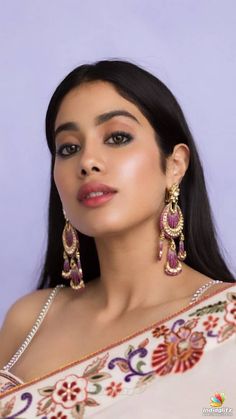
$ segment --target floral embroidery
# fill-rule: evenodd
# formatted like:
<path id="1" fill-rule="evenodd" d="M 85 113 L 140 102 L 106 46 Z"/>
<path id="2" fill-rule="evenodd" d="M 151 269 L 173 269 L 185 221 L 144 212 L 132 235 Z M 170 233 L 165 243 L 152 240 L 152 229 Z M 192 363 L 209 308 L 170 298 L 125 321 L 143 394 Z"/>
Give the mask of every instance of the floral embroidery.
<path id="1" fill-rule="evenodd" d="M 149 339 L 146 339 L 140 343 L 136 349 L 133 345 L 129 345 L 127 350 L 125 352 L 124 357 L 116 357 L 111 360 L 108 364 L 108 369 L 114 369 L 117 365 L 122 372 L 127 373 L 124 378 L 125 382 L 130 382 L 132 378 L 139 376 L 140 377 L 148 376 L 153 372 L 151 371 L 145 372 L 141 370 L 146 364 L 146 362 L 139 360 L 136 361 L 137 357 L 142 358 L 146 357 L 149 351 L 145 347 L 149 343 Z"/>
<path id="2" fill-rule="evenodd" d="M 213 313 L 224 312 L 226 304 L 226 301 L 220 301 L 218 302 L 213 304 L 209 304 L 195 310 L 190 313 L 189 312 L 189 317 L 194 317 L 192 316 L 199 317 L 204 316 L 204 315 Z"/>
<path id="3" fill-rule="evenodd" d="M 206 321 L 203 322 L 203 326 L 205 326 L 205 330 L 208 331 L 209 331 L 217 326 L 217 325 L 219 318 L 220 317 L 215 317 L 211 315 L 209 315 Z"/>
<path id="4" fill-rule="evenodd" d="M 153 337 L 156 337 L 157 338 L 163 335 L 164 335 L 169 332 L 169 328 L 165 325 L 161 325 L 161 326 L 156 327 L 152 332 Z"/>
<path id="5" fill-rule="evenodd" d="M 14 419 L 20 417 L 18 416 L 27 411 L 28 410 L 32 403 L 33 397 L 32 393 L 26 392 L 21 395 L 21 399 L 22 401 L 26 400 L 26 405 L 18 411 L 13 414 L 10 416 L 9 416 L 12 412 L 14 405 L 15 407 L 16 398 L 15 396 L 5 403 L 3 407 L 0 401 L 0 412 L 1 416 L 0 417 L 3 418 Z"/>
<path id="6" fill-rule="evenodd" d="M 11 413 L 15 403 L 16 399 L 16 398 L 14 395 L 13 397 L 2 406 L 1 400 L 0 403 L 0 417 L 5 418 L 7 418 L 10 414 Z"/>
<path id="7" fill-rule="evenodd" d="M 204 325 L 206 332 L 207 330 L 207 336 L 212 337 L 217 337 L 218 335 L 218 333 L 215 333 L 214 335 L 214 331 L 213 329 L 218 325 L 219 317 L 215 317 L 211 315 L 209 315 L 206 321 L 203 322 L 203 327 Z"/>
<path id="8" fill-rule="evenodd" d="M 57 381 L 54 386 L 45 387 L 38 390 L 39 394 L 45 397 L 41 398 L 37 405 L 37 416 L 42 415 L 47 415 L 52 412 L 56 412 L 58 410 L 57 414 L 59 414 L 61 405 L 65 409 L 71 409 L 70 414 L 75 418 L 82 418 L 86 406 L 98 406 L 99 404 L 92 396 L 100 393 L 103 387 L 98 383 L 106 379 L 111 378 L 110 374 L 103 371 L 102 370 L 110 353 L 106 353 L 103 357 L 95 359 L 92 363 L 87 366 L 82 376 L 80 376 L 73 374 L 67 376 Z M 50 417 L 50 418 L 57 417 L 56 415 Z"/>
<path id="9" fill-rule="evenodd" d="M 122 391 L 122 383 L 120 383 L 116 384 L 113 380 L 110 385 L 106 388 L 107 394 L 108 396 L 112 396 L 113 397 L 117 396 L 118 393 Z"/>
<path id="10" fill-rule="evenodd" d="M 226 311 L 225 320 L 230 323 L 236 325 L 236 301 L 235 301 L 228 303 L 226 307 Z"/>
<path id="11" fill-rule="evenodd" d="M 58 381 L 55 386 L 55 389 L 52 394 L 52 399 L 55 403 L 60 404 L 65 408 L 71 408 L 76 404 L 85 401 L 87 397 L 87 387 L 88 381 L 81 377 L 74 375 L 70 375 L 63 379 Z"/>
<path id="12" fill-rule="evenodd" d="M 164 343 L 159 344 L 155 350 L 153 351 L 151 363 L 157 375 L 165 375 L 172 372 L 176 373 L 183 372 L 193 367 L 200 359 L 203 353 L 203 349 L 206 344 L 206 340 L 202 332 L 192 332 L 192 330 L 196 325 L 199 319 L 194 319 L 187 322 L 175 331 L 174 331 L 176 324 L 184 322 L 180 320 L 174 323 L 171 331 L 164 336 Z"/>
<path id="13" fill-rule="evenodd" d="M 231 292 L 227 292 L 227 299 L 229 302 L 227 303 L 225 312 L 224 319 L 227 322 L 220 328 L 217 341 L 219 342 L 219 343 L 224 341 L 230 337 L 235 333 L 236 333 L 236 293 Z"/>
<path id="14" fill-rule="evenodd" d="M 52 419 L 58 419 L 58 418 L 62 419 L 66 419 L 69 417 L 66 415 L 62 413 L 64 412 L 60 411 L 56 414 L 56 416 L 54 415 L 49 418 Z"/>

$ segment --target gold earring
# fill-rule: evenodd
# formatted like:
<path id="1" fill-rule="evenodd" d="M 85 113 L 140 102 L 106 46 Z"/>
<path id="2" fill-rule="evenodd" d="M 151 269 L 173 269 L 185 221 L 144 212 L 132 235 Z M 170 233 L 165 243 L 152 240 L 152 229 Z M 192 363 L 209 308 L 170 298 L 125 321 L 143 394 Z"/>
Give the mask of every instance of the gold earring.
<path id="1" fill-rule="evenodd" d="M 182 271 L 182 266 L 181 262 L 185 259 L 187 255 L 184 246 L 184 234 L 183 236 L 184 218 L 182 212 L 178 204 L 178 199 L 180 191 L 179 186 L 176 182 L 167 192 L 166 200 L 165 200 L 167 204 L 164 208 L 161 214 L 160 221 L 160 226 L 161 234 L 160 232 L 159 254 L 158 256 L 161 261 L 163 250 L 163 243 L 166 238 L 169 242 L 168 252 L 167 257 L 167 261 L 165 265 L 165 273 L 172 276 L 177 275 Z M 176 245 L 174 239 L 180 237 L 178 253 L 177 255 L 176 251 Z"/>
<path id="2" fill-rule="evenodd" d="M 83 274 L 81 266 L 80 258 L 79 245 L 79 241 L 77 232 L 71 224 L 67 217 L 63 208 L 63 211 L 66 221 L 62 236 L 63 245 L 64 249 L 63 255 L 64 259 L 64 263 L 62 273 L 62 277 L 66 279 L 70 280 L 70 285 L 72 289 L 77 290 L 85 287 L 83 279 Z"/>

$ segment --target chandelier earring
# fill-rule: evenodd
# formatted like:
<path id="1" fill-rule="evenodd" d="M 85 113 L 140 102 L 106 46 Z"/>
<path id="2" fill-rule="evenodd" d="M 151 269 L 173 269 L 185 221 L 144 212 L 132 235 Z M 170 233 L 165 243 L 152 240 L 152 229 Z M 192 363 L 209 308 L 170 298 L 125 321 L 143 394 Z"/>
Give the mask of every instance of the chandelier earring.
<path id="1" fill-rule="evenodd" d="M 79 240 L 77 232 L 71 224 L 69 220 L 66 216 L 64 209 L 63 208 L 63 213 L 66 220 L 66 223 L 62 234 L 62 238 L 64 250 L 63 255 L 64 261 L 62 273 L 62 277 L 70 281 L 70 285 L 72 289 L 77 290 L 85 287 L 83 279 L 83 274 L 81 266 L 80 258 L 79 245 Z"/>
<path id="2" fill-rule="evenodd" d="M 179 274 L 182 270 L 182 266 L 181 261 L 185 260 L 187 255 L 184 246 L 184 236 L 183 232 L 184 222 L 184 218 L 181 210 L 178 204 L 178 199 L 180 191 L 179 186 L 176 182 L 169 190 L 167 190 L 165 201 L 166 205 L 163 210 L 161 214 L 160 221 L 160 232 L 159 253 L 158 257 L 160 261 L 163 253 L 163 244 L 165 239 L 167 239 L 169 243 L 168 244 L 167 261 L 164 268 L 167 275 L 174 276 Z M 179 238 L 178 254 L 176 248 L 175 239 Z"/>

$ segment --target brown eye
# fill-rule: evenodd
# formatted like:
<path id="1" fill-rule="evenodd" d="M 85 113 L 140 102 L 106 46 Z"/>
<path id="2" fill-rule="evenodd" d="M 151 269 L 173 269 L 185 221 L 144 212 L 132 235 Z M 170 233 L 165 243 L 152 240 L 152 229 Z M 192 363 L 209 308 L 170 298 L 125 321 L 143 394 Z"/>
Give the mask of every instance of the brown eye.
<path id="1" fill-rule="evenodd" d="M 106 143 L 113 145 L 124 145 L 130 142 L 133 138 L 129 133 L 123 132 L 114 132 L 107 138 Z M 112 138 L 113 142 L 107 141 L 110 140 L 111 140 Z M 125 142 L 124 140 L 125 138 Z"/>
<path id="2" fill-rule="evenodd" d="M 56 152 L 57 155 L 62 156 L 68 156 L 75 153 L 77 150 L 78 146 L 73 144 L 66 144 L 61 146 L 60 146 L 58 150 Z M 69 153 L 65 153 L 64 151 L 65 150 Z"/>

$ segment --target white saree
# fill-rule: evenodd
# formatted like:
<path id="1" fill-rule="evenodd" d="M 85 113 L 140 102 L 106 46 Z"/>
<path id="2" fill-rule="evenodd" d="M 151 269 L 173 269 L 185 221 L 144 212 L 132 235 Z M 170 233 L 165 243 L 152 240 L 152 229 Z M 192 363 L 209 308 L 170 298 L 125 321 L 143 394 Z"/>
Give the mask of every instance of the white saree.
<path id="1" fill-rule="evenodd" d="M 111 345 L 35 380 L 25 383 L 9 372 L 0 370 L 0 418 L 19 419 L 38 418 L 45 419 L 90 418 L 94 417 L 98 419 L 119 418 L 125 419 L 158 418 L 178 419 L 201 418 L 205 416 L 236 416 L 236 284 L 227 284 L 223 290 L 212 292 L 211 296 L 202 298 L 191 306 L 186 307 L 173 315 Z"/>

